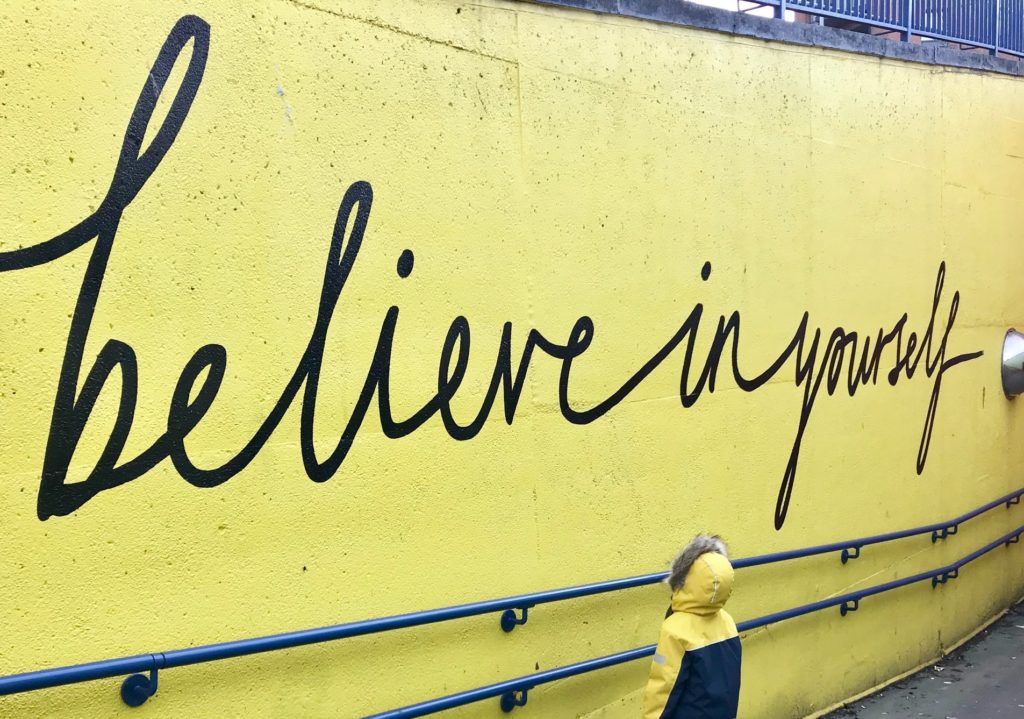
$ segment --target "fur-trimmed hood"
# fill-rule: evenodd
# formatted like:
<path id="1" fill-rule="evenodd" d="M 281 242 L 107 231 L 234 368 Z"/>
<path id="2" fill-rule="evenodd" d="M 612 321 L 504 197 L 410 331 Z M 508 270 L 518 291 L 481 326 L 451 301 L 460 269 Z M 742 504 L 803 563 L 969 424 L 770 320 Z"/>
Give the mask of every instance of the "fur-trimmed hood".
<path id="1" fill-rule="evenodd" d="M 727 546 L 719 535 L 697 534 L 690 542 L 674 559 L 670 566 L 670 572 L 665 581 L 673 592 L 682 587 L 685 581 L 687 574 L 697 557 L 706 553 L 716 553 L 728 558 Z"/>
<path id="2" fill-rule="evenodd" d="M 711 614 L 721 610 L 731 594 L 734 578 L 734 571 L 727 557 L 727 549 L 721 538 L 713 535 L 698 535 L 673 561 L 670 574 L 666 581 L 673 590 L 671 611 L 699 614 Z"/>

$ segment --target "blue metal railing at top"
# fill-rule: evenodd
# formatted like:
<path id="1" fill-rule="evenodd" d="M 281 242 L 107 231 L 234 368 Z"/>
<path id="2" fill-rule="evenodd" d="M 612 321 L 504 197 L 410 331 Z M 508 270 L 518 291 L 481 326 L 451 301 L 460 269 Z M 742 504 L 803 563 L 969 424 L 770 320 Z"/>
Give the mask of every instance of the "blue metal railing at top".
<path id="1" fill-rule="evenodd" d="M 651 644 L 637 648 L 577 663 L 458 693 L 370 716 L 364 719 L 411 719 L 437 713 L 489 698 L 499 697 L 502 709 L 507 712 L 526 704 L 529 691 L 543 684 L 651 656 L 657 645 Z M 951 564 L 907 577 L 739 623 L 737 629 L 743 632 L 839 605 L 842 617 L 858 609 L 861 599 L 930 579 L 934 588 L 958 577 L 962 567 L 998 547 L 1017 543 L 1024 532 L 1024 524 L 1014 530 Z"/>
<path id="2" fill-rule="evenodd" d="M 909 40 L 914 36 L 946 41 L 987 49 L 993 53 L 1003 52 L 1020 56 L 1024 54 L 1024 0 L 748 0 L 758 5 L 775 7 L 777 16 L 783 16 L 787 9 L 819 16 L 854 21 L 886 31 L 900 32 L 903 40 Z"/>
<path id="3" fill-rule="evenodd" d="M 502 629 L 510 631 L 527 621 L 528 610 L 537 605 L 654 584 L 665 578 L 665 571 L 649 574 L 381 618 L 165 652 L 138 655 L 0 677 L 0 696 L 86 681 L 129 675 L 122 686 L 122 699 L 131 706 L 141 704 L 155 692 L 158 670 L 254 654 L 498 612 L 502 612 L 500 622 Z M 1001 505 L 1011 506 L 1020 503 L 1024 487 L 950 520 L 900 531 L 734 560 L 735 568 L 744 568 L 839 551 L 843 563 L 860 556 L 863 547 L 918 535 L 931 534 L 932 543 L 956 534 L 960 525 Z M 141 676 L 141 672 L 148 672 L 150 677 Z"/>

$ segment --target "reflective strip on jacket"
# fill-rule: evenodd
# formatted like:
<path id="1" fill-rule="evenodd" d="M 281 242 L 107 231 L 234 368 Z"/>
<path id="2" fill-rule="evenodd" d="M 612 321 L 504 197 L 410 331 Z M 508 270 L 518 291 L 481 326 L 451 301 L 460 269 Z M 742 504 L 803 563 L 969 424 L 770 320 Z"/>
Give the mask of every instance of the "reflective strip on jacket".
<path id="1" fill-rule="evenodd" d="M 733 719 L 737 716 L 740 681 L 741 648 L 734 620 L 722 608 L 731 593 L 734 576 L 733 569 L 727 558 L 719 554 L 707 553 L 697 558 L 690 569 L 683 586 L 674 593 L 672 599 L 672 612 L 664 621 L 643 700 L 643 719 Z"/>

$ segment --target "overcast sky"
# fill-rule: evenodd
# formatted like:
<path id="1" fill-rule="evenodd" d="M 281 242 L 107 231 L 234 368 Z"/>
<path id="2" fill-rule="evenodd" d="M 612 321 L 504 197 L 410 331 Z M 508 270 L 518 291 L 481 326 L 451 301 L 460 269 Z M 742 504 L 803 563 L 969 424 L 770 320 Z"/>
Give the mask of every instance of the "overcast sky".
<path id="1" fill-rule="evenodd" d="M 737 11 L 737 4 L 740 0 L 689 0 L 698 4 L 727 9 Z M 766 6 L 749 10 L 749 14 L 753 14 L 771 17 L 774 13 L 774 9 Z M 755 6 L 748 2 L 741 2 L 744 8 L 752 8 Z M 792 13 L 787 11 L 787 19 L 792 20 Z"/>

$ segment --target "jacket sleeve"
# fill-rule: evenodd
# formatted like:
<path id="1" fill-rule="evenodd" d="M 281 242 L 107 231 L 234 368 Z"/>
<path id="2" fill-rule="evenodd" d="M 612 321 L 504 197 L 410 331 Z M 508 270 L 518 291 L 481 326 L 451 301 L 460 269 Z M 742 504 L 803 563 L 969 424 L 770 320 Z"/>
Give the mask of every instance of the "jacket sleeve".
<path id="1" fill-rule="evenodd" d="M 670 621 L 666 620 L 662 625 L 659 641 L 651 666 L 650 674 L 643 697 L 643 719 L 671 719 L 671 714 L 666 714 L 671 694 L 676 686 L 686 681 L 685 671 L 682 666 L 685 652 L 682 639 L 673 632 Z"/>

